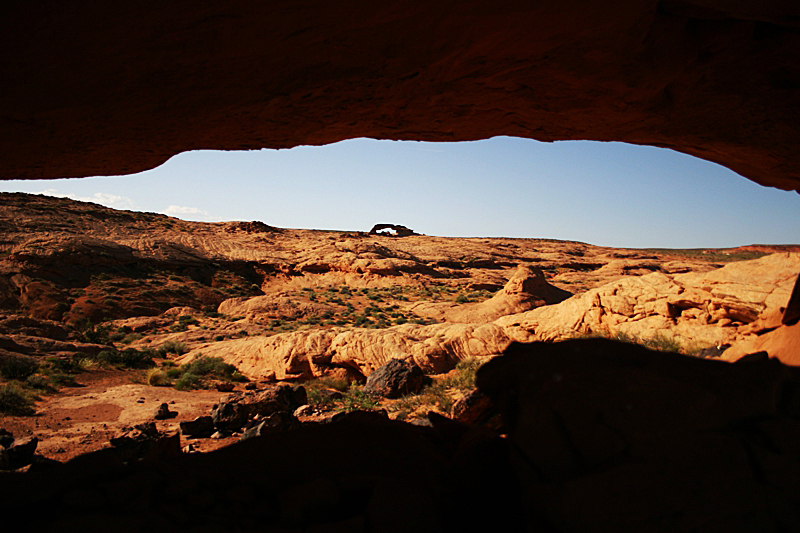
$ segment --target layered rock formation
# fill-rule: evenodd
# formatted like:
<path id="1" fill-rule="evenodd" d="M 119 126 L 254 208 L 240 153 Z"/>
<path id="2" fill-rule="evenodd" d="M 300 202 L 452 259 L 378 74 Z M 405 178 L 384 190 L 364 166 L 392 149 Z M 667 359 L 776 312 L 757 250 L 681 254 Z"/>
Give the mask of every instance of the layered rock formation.
<path id="1" fill-rule="evenodd" d="M 668 275 L 660 272 L 627 277 L 562 301 L 566 292 L 546 284 L 539 273 L 526 267 L 520 269 L 497 296 L 456 315 L 451 304 L 445 304 L 454 316 L 471 317 L 476 320 L 447 319 L 445 323 L 424 326 L 407 324 L 379 330 L 335 328 L 303 331 L 199 345 L 180 361 L 187 362 L 201 355 L 221 357 L 256 379 L 293 379 L 324 375 L 336 368 L 345 368 L 365 376 L 391 359 L 409 357 L 428 373 L 444 373 L 465 357 L 493 356 L 501 352 L 513 341 L 558 341 L 590 335 L 669 343 L 671 348 L 692 353 L 704 348 L 742 341 L 766 329 L 757 327 L 759 316 L 780 316 L 792 291 L 800 265 L 800 254 L 771 254 L 761 259 L 733 263 L 709 272 Z M 526 295 L 526 306 L 544 292 L 561 302 L 520 313 L 501 316 L 493 320 L 479 320 L 502 308 L 507 298 L 518 304 L 520 295 Z M 783 355 L 790 348 L 773 349 L 769 351 L 789 364 L 796 361 L 796 355 Z M 794 338 L 795 328 L 780 334 Z M 743 346 L 740 356 L 755 352 Z M 435 303 L 418 304 L 435 308 Z"/>
<path id="2" fill-rule="evenodd" d="M 745 327 L 763 314 L 781 312 L 788 300 L 800 269 L 800 254 L 774 254 L 760 259 L 730 264 L 711 272 L 668 275 L 658 272 L 641 276 L 625 278 L 594 289 L 556 305 L 498 319 L 496 323 L 507 329 L 512 337 L 522 340 L 561 340 L 573 337 L 577 334 L 621 335 L 644 340 L 661 335 L 673 339 L 686 346 L 696 343 L 707 346 L 729 343 L 749 332 Z"/>
<path id="3" fill-rule="evenodd" d="M 668 147 L 720 163 L 762 184 L 799 190 L 800 159 L 795 148 L 800 126 L 798 6 L 789 2 L 757 4 L 721 0 L 600 2 L 525 4 L 483 0 L 466 4 L 432 3 L 419 0 L 389 3 L 330 3 L 317 0 L 277 7 L 252 0 L 229 5 L 200 5 L 184 0 L 164 5 L 135 0 L 122 5 L 21 3 L 7 13 L 0 55 L 0 69 L 4 74 L 0 143 L 6 148 L 0 166 L 3 179 L 61 177 L 130 173 L 152 168 L 178 152 L 200 148 L 238 150 L 328 143 L 354 137 L 451 141 L 512 135 L 542 140 L 573 139 L 613 140 Z"/>

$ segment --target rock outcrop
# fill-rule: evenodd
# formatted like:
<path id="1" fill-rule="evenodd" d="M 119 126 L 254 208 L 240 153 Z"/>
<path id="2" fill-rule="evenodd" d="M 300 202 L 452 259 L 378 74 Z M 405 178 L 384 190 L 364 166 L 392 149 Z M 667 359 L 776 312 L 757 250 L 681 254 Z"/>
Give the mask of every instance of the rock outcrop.
<path id="1" fill-rule="evenodd" d="M 580 334 L 617 335 L 646 339 L 661 335 L 675 340 L 685 346 L 695 344 L 698 348 L 710 345 L 729 343 L 748 332 L 743 327 L 757 319 L 760 315 L 785 306 L 800 267 L 800 254 L 772 254 L 761 259 L 733 263 L 711 272 L 668 275 L 660 272 L 634 277 L 627 277 L 595 289 L 556 305 L 498 319 L 495 323 L 503 327 L 510 337 L 520 340 L 563 340 Z"/>
<path id="2" fill-rule="evenodd" d="M 403 225 L 387 224 L 375 224 L 369 232 L 369 235 L 387 235 L 401 237 L 414 235 L 418 235 L 412 230 Z"/>
<path id="3" fill-rule="evenodd" d="M 751 325 L 759 316 L 780 313 L 788 300 L 800 265 L 800 254 L 771 254 L 757 260 L 737 262 L 709 272 L 670 275 L 657 271 L 643 276 L 629 276 L 552 305 L 546 305 L 523 313 L 501 316 L 491 321 L 424 325 L 406 324 L 383 329 L 333 328 L 300 331 L 263 337 L 251 337 L 198 346 L 180 360 L 184 363 L 202 355 L 221 357 L 253 379 L 294 379 L 325 375 L 335 368 L 343 367 L 366 376 L 395 357 L 409 357 L 427 373 L 447 372 L 462 358 L 497 355 L 512 341 L 559 341 L 585 335 L 614 336 L 645 341 L 666 340 L 689 352 L 741 340 L 752 334 Z M 546 284 L 535 270 L 521 269 L 496 297 L 464 310 L 464 314 L 483 312 L 492 320 L 497 315 L 498 303 L 517 297 L 525 299 L 541 290 L 558 301 L 566 292 Z"/>
<path id="4" fill-rule="evenodd" d="M 446 324 L 422 325 L 406 324 L 385 329 L 337 328 L 309 330 L 278 334 L 267 337 L 250 337 L 223 341 L 199 346 L 177 360 L 181 363 L 188 363 L 200 356 L 221 357 L 226 363 L 233 364 L 246 376 L 259 380 L 311 378 L 324 375 L 337 368 L 348 368 L 357 375 L 366 376 L 395 357 L 409 357 L 427 373 L 441 373 L 452 369 L 462 358 L 498 355 L 512 340 L 501 327 L 493 323 L 478 324 Z"/>
<path id="5" fill-rule="evenodd" d="M 534 308 L 556 304 L 568 298 L 572 293 L 548 283 L 541 269 L 522 264 L 499 292 L 484 302 L 466 304 L 425 302 L 413 305 L 408 309 L 421 316 L 432 317 L 448 323 L 483 323 L 492 321 L 500 317 L 523 312 Z"/>

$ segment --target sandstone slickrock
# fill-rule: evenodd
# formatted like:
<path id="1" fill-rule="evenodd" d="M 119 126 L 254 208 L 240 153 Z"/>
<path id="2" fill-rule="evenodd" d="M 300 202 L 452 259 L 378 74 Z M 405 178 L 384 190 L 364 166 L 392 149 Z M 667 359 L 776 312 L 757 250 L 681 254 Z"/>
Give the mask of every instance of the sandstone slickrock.
<path id="1" fill-rule="evenodd" d="M 436 324 L 427 326 L 407 324 L 384 329 L 340 328 L 309 330 L 278 334 L 267 337 L 251 337 L 221 341 L 194 349 L 176 361 L 184 365 L 201 356 L 220 357 L 227 363 L 233 364 L 244 374 L 252 379 L 276 378 L 281 379 L 298 379 L 324 375 L 344 367 L 358 375 L 367 376 L 376 369 L 398 356 L 409 356 L 427 373 L 442 373 L 451 369 L 463 358 L 497 355 L 512 341 L 502 327 L 492 323 L 480 324 Z"/>
<path id="2" fill-rule="evenodd" d="M 359 328 L 329 328 L 231 340 L 198 347 L 179 360 L 186 363 L 201 355 L 221 357 L 255 380 L 272 375 L 280 379 L 320 376 L 342 366 L 366 376 L 393 358 L 410 356 L 426 373 L 448 372 L 460 359 L 500 354 L 511 341 L 561 340 L 587 334 L 610 336 L 621 334 L 645 340 L 661 337 L 678 342 L 685 349 L 692 350 L 732 343 L 749 335 L 748 325 L 761 315 L 782 308 L 788 299 L 800 264 L 800 254 L 780 253 L 749 261 L 736 262 L 709 272 L 674 274 L 655 272 L 641 276 L 629 276 L 552 305 L 544 306 L 525 312 L 501 317 L 491 322 L 472 324 L 445 323 L 421 326 L 408 324 L 378 330 Z"/>
<path id="3" fill-rule="evenodd" d="M 567 299 L 572 293 L 548 283 L 541 269 L 525 265 L 520 265 L 502 289 L 491 298 L 483 302 L 466 304 L 425 302 L 411 306 L 410 310 L 421 316 L 432 317 L 450 323 L 481 323 L 490 322 L 502 316 L 519 313 L 538 307 L 555 304 Z"/>
<path id="4" fill-rule="evenodd" d="M 743 327 L 752 322 L 760 315 L 782 307 L 786 304 L 797 272 L 800 268 L 800 254 L 773 254 L 756 260 L 733 263 L 706 273 L 692 273 L 669 275 L 659 272 L 637 277 L 629 277 L 592 290 L 556 305 L 498 319 L 495 323 L 502 326 L 509 336 L 517 340 L 558 340 L 573 337 L 577 334 L 623 334 L 642 339 L 663 335 L 688 346 L 694 343 L 699 347 L 729 343 L 747 331 Z"/>

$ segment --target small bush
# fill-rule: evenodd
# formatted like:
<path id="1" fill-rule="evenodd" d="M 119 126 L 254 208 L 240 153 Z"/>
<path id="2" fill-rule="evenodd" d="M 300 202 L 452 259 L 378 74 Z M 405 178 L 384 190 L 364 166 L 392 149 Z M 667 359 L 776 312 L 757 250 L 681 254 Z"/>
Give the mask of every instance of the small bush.
<path id="1" fill-rule="evenodd" d="M 78 337 L 82 342 L 101 344 L 107 344 L 109 341 L 110 326 L 101 324 L 95 325 L 88 318 L 86 322 L 78 326 Z M 86 303 L 91 303 L 88 299 Z"/>
<path id="2" fill-rule="evenodd" d="M 643 339 L 619 331 L 613 338 L 618 341 L 623 342 L 638 344 L 650 349 L 659 351 L 680 353 L 682 349 L 681 344 L 675 339 L 671 337 L 667 337 L 659 333 L 648 339 Z"/>
<path id="3" fill-rule="evenodd" d="M 168 378 L 172 379 L 176 379 L 182 375 L 184 371 L 181 368 L 175 367 L 166 370 L 166 374 Z"/>
<path id="4" fill-rule="evenodd" d="M 105 350 L 98 354 L 98 360 L 105 364 L 118 367 L 139 369 L 153 367 L 155 364 L 153 360 L 154 352 L 151 350 L 144 350 L 140 351 L 133 348 L 127 348 L 123 351 L 111 350 Z"/>
<path id="5" fill-rule="evenodd" d="M 223 359 L 219 357 L 215 357 L 201 356 L 196 359 L 187 365 L 185 372 L 199 376 L 218 376 L 230 379 L 237 370 L 234 365 L 225 363 Z"/>
<path id="6" fill-rule="evenodd" d="M 458 295 L 455 299 L 456 303 L 466 303 L 470 302 L 470 300 L 468 296 L 462 293 Z"/>
<path id="7" fill-rule="evenodd" d="M 149 370 L 146 377 L 146 382 L 151 386 L 169 386 L 171 383 L 171 379 L 169 378 L 167 373 L 162 370 L 155 368 Z"/>
<path id="8" fill-rule="evenodd" d="M 179 378 L 178 378 L 174 385 L 175 389 L 182 391 L 194 390 L 202 387 L 203 383 L 200 377 L 189 373 L 185 373 Z"/>
<path id="9" fill-rule="evenodd" d="M 50 381 L 47 377 L 39 375 L 30 375 L 25 381 L 25 386 L 42 391 L 47 392 L 54 392 L 55 388 L 51 385 Z"/>
<path id="10" fill-rule="evenodd" d="M 183 315 L 179 317 L 179 321 L 181 324 L 190 325 L 195 325 L 199 324 L 199 320 L 190 315 Z"/>
<path id="11" fill-rule="evenodd" d="M 11 380 L 11 379 L 24 380 L 36 372 L 38 365 L 34 358 L 23 356 L 10 356 L 0 360 L 0 374 L 4 379 Z"/>
<path id="12" fill-rule="evenodd" d="M 129 333 L 122 338 L 121 341 L 124 344 L 129 344 L 144 337 L 144 335 L 140 333 Z"/>
<path id="13" fill-rule="evenodd" d="M 72 387 L 77 386 L 74 376 L 68 374 L 60 373 L 54 373 L 48 376 L 50 382 L 56 387 Z"/>
<path id="14" fill-rule="evenodd" d="M 42 371 L 44 373 L 50 374 L 55 373 L 62 373 L 75 374 L 81 372 L 81 369 L 78 358 L 62 357 L 48 357 L 46 360 L 46 365 L 43 366 Z"/>
<path id="15" fill-rule="evenodd" d="M 445 379 L 441 380 L 441 385 L 446 388 L 455 388 L 465 392 L 471 390 L 475 387 L 475 376 L 478 369 L 482 364 L 482 360 L 475 358 L 468 358 L 459 362 L 456 366 L 456 371 Z"/>
<path id="16" fill-rule="evenodd" d="M 8 415 L 17 416 L 30 416 L 35 414 L 34 401 L 21 389 L 13 384 L 10 384 L 0 387 L 0 412 Z"/>
<path id="17" fill-rule="evenodd" d="M 164 357 L 168 354 L 182 355 L 188 352 L 189 350 L 187 346 L 184 342 L 176 341 L 166 341 L 158 348 L 157 353 L 160 357 Z"/>

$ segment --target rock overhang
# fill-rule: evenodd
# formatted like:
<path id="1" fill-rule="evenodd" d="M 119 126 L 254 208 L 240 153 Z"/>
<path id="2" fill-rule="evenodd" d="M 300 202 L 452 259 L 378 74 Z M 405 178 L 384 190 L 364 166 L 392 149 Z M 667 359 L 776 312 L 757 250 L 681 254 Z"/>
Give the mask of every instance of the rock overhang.
<path id="1" fill-rule="evenodd" d="M 488 1 L 431 3 L 414 0 L 386 3 L 309 1 L 276 5 L 251 1 L 202 6 L 184 1 L 156 5 L 139 0 L 122 5 L 25 3 L 8 12 L 0 55 L 3 83 L 0 140 L 6 149 L 0 165 L 3 179 L 71 177 L 133 173 L 157 166 L 175 154 L 192 149 L 253 149 L 329 143 L 353 137 L 453 141 L 509 135 L 548 141 L 573 139 L 610 140 L 667 147 L 717 162 L 763 185 L 800 191 L 800 110 L 800 7 L 787 3 L 756 6 L 727 0 L 658 1 L 529 3 Z"/>

